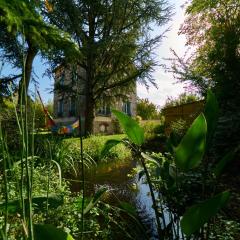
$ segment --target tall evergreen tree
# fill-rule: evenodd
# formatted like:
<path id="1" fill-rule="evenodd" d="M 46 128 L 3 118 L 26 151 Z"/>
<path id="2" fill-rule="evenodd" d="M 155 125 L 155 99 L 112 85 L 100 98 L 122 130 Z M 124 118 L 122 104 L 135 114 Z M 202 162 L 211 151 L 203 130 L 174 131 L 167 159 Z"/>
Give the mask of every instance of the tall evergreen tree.
<path id="1" fill-rule="evenodd" d="M 94 109 L 99 99 L 111 99 L 114 97 L 122 96 L 125 91 L 131 92 L 131 88 L 135 83 L 136 79 L 141 79 L 142 83 L 154 82 L 151 74 L 152 68 L 156 63 L 154 59 L 154 50 L 162 38 L 161 33 L 152 38 L 151 32 L 155 26 L 161 26 L 169 20 L 170 14 L 170 8 L 164 0 L 109 0 L 97 0 L 93 1 L 87 0 L 81 0 L 77 1 L 71 0 L 53 0 L 48 2 L 52 7 L 52 12 L 45 11 L 48 21 L 64 31 L 68 32 L 77 44 L 82 53 L 83 58 L 76 62 L 86 71 L 85 85 L 86 105 L 86 132 L 92 133 L 94 114 Z M 55 59 L 55 63 L 60 63 Z"/>

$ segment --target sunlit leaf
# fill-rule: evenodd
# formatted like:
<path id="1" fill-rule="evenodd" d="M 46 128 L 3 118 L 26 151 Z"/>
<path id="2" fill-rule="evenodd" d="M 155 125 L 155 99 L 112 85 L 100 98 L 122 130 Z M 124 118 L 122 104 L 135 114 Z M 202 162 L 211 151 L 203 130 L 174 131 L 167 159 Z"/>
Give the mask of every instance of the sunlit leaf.
<path id="1" fill-rule="evenodd" d="M 116 110 L 112 110 L 112 112 L 117 118 L 121 126 L 130 140 L 132 142 L 139 146 L 143 144 L 144 142 L 144 132 L 143 130 L 136 121 L 127 115 L 121 112 Z"/>
<path id="2" fill-rule="evenodd" d="M 55 226 L 48 224 L 38 224 L 34 225 L 34 231 L 35 239 L 38 240 L 49 240 L 47 239 L 56 240 L 74 240 L 72 236 L 68 233 L 67 233 L 61 229 L 55 227 Z"/>
<path id="3" fill-rule="evenodd" d="M 209 219 L 216 215 L 219 210 L 228 202 L 230 195 L 229 191 L 225 191 L 201 203 L 195 205 L 189 208 L 185 213 L 182 218 L 180 223 L 181 225 L 182 230 L 186 236 L 189 236 L 199 230 L 205 223 L 209 221 Z"/>
<path id="4" fill-rule="evenodd" d="M 187 132 L 182 139 L 180 143 L 175 149 L 175 160 L 177 167 L 178 167 L 184 170 L 188 170 L 198 166 L 201 162 L 205 152 L 206 142 L 207 129 L 207 125 L 206 120 L 203 114 L 200 114 L 195 120 L 190 127 Z"/>

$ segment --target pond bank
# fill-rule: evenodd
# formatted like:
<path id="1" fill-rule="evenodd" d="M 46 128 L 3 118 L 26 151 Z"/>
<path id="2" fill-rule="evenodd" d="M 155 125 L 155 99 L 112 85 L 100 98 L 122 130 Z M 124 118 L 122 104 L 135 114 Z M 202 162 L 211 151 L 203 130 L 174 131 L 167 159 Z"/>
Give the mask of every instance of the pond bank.
<path id="1" fill-rule="evenodd" d="M 132 205 L 136 210 L 139 219 L 145 228 L 149 237 L 149 239 L 153 240 L 157 239 L 155 226 L 154 219 L 154 212 L 152 208 L 152 202 L 150 197 L 148 194 L 149 190 L 148 185 L 141 180 L 139 180 L 137 175 L 132 174 L 133 169 L 137 166 L 137 161 L 132 159 L 124 159 L 126 160 L 99 163 L 98 166 L 92 168 L 86 171 L 86 192 L 87 196 L 92 196 L 99 188 L 104 186 L 110 191 L 104 196 L 103 201 L 114 206 L 118 206 L 120 202 L 126 202 Z M 80 192 L 80 186 L 79 182 L 73 181 L 70 188 L 72 192 Z"/>

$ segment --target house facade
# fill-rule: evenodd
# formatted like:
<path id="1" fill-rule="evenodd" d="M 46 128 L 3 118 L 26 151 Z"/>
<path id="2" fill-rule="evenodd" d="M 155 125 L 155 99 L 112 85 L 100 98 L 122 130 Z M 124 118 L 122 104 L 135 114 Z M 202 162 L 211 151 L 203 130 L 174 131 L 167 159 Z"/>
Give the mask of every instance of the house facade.
<path id="1" fill-rule="evenodd" d="M 84 80 L 86 76 L 85 70 L 79 67 L 76 69 L 59 67 L 55 69 L 54 76 L 55 86 L 62 86 L 63 91 L 54 91 L 54 118 L 55 122 L 61 126 L 71 124 L 77 120 L 81 115 L 82 123 L 83 128 L 85 125 L 86 101 L 85 87 Z M 114 117 L 111 112 L 111 109 L 116 109 L 125 113 L 132 117 L 136 116 L 136 103 L 137 99 L 136 90 L 136 86 L 133 91 L 124 99 L 120 99 L 109 104 L 104 104 L 106 103 L 99 104 L 99 107 L 95 109 L 95 116 L 93 126 L 93 134 L 113 134 L 119 132 L 119 128 L 115 118 Z M 66 89 L 66 95 L 64 92 L 64 86 Z M 75 93 L 71 95 L 71 91 Z"/>

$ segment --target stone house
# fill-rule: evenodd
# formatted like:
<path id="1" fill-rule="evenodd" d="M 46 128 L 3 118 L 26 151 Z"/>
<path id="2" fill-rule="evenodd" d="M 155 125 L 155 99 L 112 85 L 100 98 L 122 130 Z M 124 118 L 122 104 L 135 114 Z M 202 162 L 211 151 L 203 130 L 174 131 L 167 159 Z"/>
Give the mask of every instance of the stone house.
<path id="1" fill-rule="evenodd" d="M 77 120 L 81 115 L 82 122 L 82 126 L 84 126 L 85 118 L 84 119 L 86 108 L 86 97 L 85 92 L 84 81 L 83 81 L 86 76 L 84 69 L 80 67 L 76 69 L 66 68 L 60 66 L 55 69 L 54 74 L 54 78 L 55 86 L 57 85 L 68 86 L 68 94 L 64 94 L 64 91 L 59 92 L 54 90 L 54 119 L 57 124 L 62 125 L 67 125 L 71 124 Z M 94 134 L 100 133 L 103 134 L 111 134 L 119 132 L 119 128 L 116 120 L 111 113 L 111 108 L 118 109 L 116 110 L 122 111 L 132 117 L 136 116 L 136 103 L 137 99 L 136 90 L 136 86 L 133 92 L 128 94 L 127 98 L 116 101 L 110 104 L 106 104 L 102 103 L 95 111 L 95 116 L 93 125 L 94 130 Z M 72 90 L 78 92 L 73 95 L 69 94 L 69 85 L 71 94 L 71 86 Z"/>

